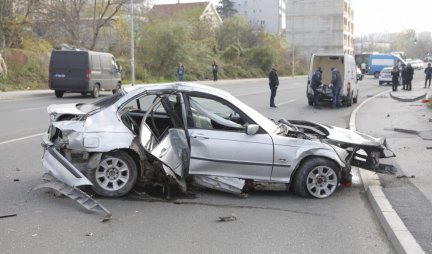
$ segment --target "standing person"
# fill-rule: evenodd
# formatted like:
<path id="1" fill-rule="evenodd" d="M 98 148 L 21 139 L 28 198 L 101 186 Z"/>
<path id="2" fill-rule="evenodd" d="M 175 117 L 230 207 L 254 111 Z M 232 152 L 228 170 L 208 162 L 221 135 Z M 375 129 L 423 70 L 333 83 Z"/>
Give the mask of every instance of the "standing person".
<path id="1" fill-rule="evenodd" d="M 403 85 L 402 90 L 406 90 L 407 88 L 407 80 L 406 75 L 407 77 L 406 72 L 407 74 L 406 69 L 406 65 L 404 64 L 402 64 L 402 68 L 400 72 L 401 75 L 402 87 Z"/>
<path id="2" fill-rule="evenodd" d="M 183 64 L 181 63 L 179 63 L 179 65 L 177 69 L 177 74 L 179 81 L 184 81 L 185 69 Z"/>
<path id="3" fill-rule="evenodd" d="M 218 79 L 218 66 L 215 60 L 214 60 L 212 65 L 213 81 L 215 81 L 215 83 Z"/>
<path id="4" fill-rule="evenodd" d="M 314 74 L 313 74 L 311 83 L 311 87 L 313 91 L 314 99 L 313 104 L 315 108 L 320 109 L 319 102 L 319 91 L 317 90 L 322 83 L 322 71 L 321 67 L 318 67 Z"/>
<path id="5" fill-rule="evenodd" d="M 367 63 L 363 62 L 361 64 L 361 72 L 363 75 L 366 74 L 366 64 Z"/>
<path id="6" fill-rule="evenodd" d="M 331 82 L 333 84 L 332 89 L 332 93 L 333 97 L 332 102 L 332 108 L 341 107 L 340 96 L 340 91 L 342 87 L 342 81 L 340 72 L 334 67 L 332 67 L 331 70 L 332 77 Z"/>
<path id="7" fill-rule="evenodd" d="M 426 76 L 425 77 L 425 83 L 424 87 L 425 89 L 428 81 L 429 81 L 428 89 L 429 87 L 430 89 L 431 84 L 432 70 L 431 63 L 428 63 L 428 67 L 426 68 L 425 68 L 424 72 Z"/>
<path id="8" fill-rule="evenodd" d="M 7 67 L 5 62 L 1 54 L 0 55 L 0 76 L 2 77 L 6 75 L 7 75 Z"/>
<path id="9" fill-rule="evenodd" d="M 397 91 L 397 87 L 399 84 L 399 74 L 400 76 L 399 68 L 396 66 L 394 66 L 391 72 L 392 78 L 392 89 L 393 91 Z"/>
<path id="10" fill-rule="evenodd" d="M 269 78 L 269 84 L 271 92 L 270 99 L 270 107 L 274 108 L 278 108 L 277 107 L 274 102 L 279 82 L 277 71 L 278 65 L 274 64 L 273 64 L 268 76 Z"/>
<path id="11" fill-rule="evenodd" d="M 408 63 L 406 69 L 406 75 L 407 89 L 405 90 L 412 90 L 412 83 L 411 83 L 413 78 L 414 72 L 414 71 L 410 63 Z"/>

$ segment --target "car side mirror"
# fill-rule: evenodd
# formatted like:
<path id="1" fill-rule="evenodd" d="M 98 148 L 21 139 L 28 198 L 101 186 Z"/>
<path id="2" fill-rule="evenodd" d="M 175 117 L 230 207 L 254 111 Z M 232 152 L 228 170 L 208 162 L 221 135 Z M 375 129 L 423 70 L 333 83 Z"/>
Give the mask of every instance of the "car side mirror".
<path id="1" fill-rule="evenodd" d="M 247 124 L 246 130 L 246 134 L 249 135 L 254 135 L 258 132 L 259 128 L 259 125 L 255 124 L 249 124 L 248 126 Z"/>

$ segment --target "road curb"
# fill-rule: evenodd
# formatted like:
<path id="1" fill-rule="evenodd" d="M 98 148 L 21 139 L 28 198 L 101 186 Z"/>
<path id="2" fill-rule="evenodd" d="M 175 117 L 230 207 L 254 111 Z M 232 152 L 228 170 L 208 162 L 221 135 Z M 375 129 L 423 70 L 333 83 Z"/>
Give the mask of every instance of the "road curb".
<path id="1" fill-rule="evenodd" d="M 359 169 L 361 179 L 363 183 L 363 186 L 367 194 L 368 200 L 387 236 L 397 253 L 401 254 L 412 253 L 418 254 L 425 253 L 424 251 L 412 235 L 408 230 L 405 225 L 388 200 L 383 192 L 381 184 L 377 174 L 363 169 Z M 349 124 L 349 129 L 356 131 L 356 124 L 355 126 L 357 111 L 365 104 L 371 100 L 389 91 L 384 91 L 362 102 L 351 114 Z"/>
<path id="2" fill-rule="evenodd" d="M 413 98 L 402 98 L 398 97 L 391 92 L 390 93 L 390 97 L 395 100 L 403 102 L 412 102 L 422 99 L 426 97 L 426 93 L 423 94 Z"/>

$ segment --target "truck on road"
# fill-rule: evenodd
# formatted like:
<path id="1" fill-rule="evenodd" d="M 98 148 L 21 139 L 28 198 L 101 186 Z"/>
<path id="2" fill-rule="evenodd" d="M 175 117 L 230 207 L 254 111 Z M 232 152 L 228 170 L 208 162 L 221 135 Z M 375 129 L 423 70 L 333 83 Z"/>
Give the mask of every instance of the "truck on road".
<path id="1" fill-rule="evenodd" d="M 400 56 L 392 54 L 370 54 L 368 60 L 369 71 L 368 74 L 370 75 L 374 75 L 375 78 L 378 78 L 382 69 L 386 67 L 390 67 L 401 64 L 407 65 L 406 64 L 405 60 L 400 57 Z"/>

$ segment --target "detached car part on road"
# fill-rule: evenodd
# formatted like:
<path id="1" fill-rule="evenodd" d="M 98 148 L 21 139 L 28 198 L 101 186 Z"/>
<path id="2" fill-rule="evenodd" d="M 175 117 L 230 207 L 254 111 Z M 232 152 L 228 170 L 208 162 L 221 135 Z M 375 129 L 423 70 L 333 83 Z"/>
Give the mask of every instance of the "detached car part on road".
<path id="1" fill-rule="evenodd" d="M 286 189 L 291 185 L 296 194 L 306 197 L 325 198 L 331 196 L 341 182 L 350 181 L 351 165 L 382 173 L 395 173 L 395 167 L 379 163 L 380 158 L 394 157 L 383 138 L 375 138 L 349 130 L 306 121 L 289 121 L 282 119 L 276 122 L 265 117 L 226 92 L 214 88 L 195 84 L 178 83 L 122 87 L 118 93 L 91 104 L 74 104 L 52 105 L 48 107 L 51 124 L 42 144 L 45 151 L 42 161 L 45 169 L 58 180 L 73 188 L 89 184 L 95 193 L 107 197 L 118 197 L 127 194 L 137 182 L 161 185 L 167 187 L 175 185 L 185 192 L 191 183 L 227 192 L 240 194 L 252 190 L 282 186 Z"/>

